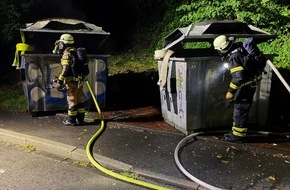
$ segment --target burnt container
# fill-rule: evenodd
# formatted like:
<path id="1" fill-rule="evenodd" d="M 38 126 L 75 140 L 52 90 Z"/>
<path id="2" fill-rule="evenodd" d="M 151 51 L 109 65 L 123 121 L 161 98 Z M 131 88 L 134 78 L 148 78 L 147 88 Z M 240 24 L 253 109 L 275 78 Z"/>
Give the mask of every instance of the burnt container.
<path id="1" fill-rule="evenodd" d="M 254 37 L 260 44 L 276 36 L 265 32 L 255 27 L 242 22 L 230 21 L 206 21 L 183 28 L 178 28 L 164 38 L 164 49 L 155 51 L 155 58 L 158 63 L 159 79 L 163 76 L 166 81 L 164 86 L 160 84 L 160 96 L 162 116 L 167 123 L 186 134 L 199 131 L 223 128 L 232 126 L 232 108 L 228 108 L 225 98 L 226 92 L 231 79 L 228 70 L 212 45 L 215 38 L 220 35 L 232 36 L 237 40 L 249 37 Z M 262 126 L 266 125 L 268 116 L 268 108 L 271 85 L 272 72 L 268 64 L 265 69 L 268 74 L 264 74 L 254 96 L 253 103 L 249 116 L 249 124 Z M 174 53 L 166 61 L 166 52 L 173 51 Z M 165 55 L 156 55 L 156 52 L 160 53 Z M 270 60 L 272 55 L 267 55 Z M 166 71 L 163 67 L 167 67 Z"/>

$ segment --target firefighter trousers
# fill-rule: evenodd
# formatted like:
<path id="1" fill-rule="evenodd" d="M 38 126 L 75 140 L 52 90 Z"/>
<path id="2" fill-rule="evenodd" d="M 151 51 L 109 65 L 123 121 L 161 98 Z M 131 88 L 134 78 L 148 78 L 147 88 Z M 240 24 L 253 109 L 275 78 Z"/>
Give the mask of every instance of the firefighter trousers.
<path id="1" fill-rule="evenodd" d="M 71 116 L 76 116 L 79 114 L 84 114 L 85 112 L 84 96 L 83 91 L 83 85 L 78 85 L 80 84 L 76 81 L 66 81 L 67 93 L 68 111 L 68 115 Z"/>
<path id="2" fill-rule="evenodd" d="M 248 120 L 250 109 L 252 105 L 253 95 L 254 97 L 255 92 L 255 88 L 250 87 L 246 87 L 240 91 L 234 104 L 233 117 L 233 124 L 232 131 L 234 135 L 243 137 L 247 135 L 246 134 L 248 129 Z"/>

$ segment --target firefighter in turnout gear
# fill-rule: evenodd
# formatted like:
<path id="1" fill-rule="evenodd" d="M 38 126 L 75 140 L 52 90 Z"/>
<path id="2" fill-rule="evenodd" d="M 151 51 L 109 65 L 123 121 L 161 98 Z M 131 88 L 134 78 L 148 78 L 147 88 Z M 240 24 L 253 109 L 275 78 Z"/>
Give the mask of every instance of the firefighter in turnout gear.
<path id="1" fill-rule="evenodd" d="M 72 72 L 72 62 L 75 57 L 76 53 L 75 54 L 76 49 L 74 46 L 74 39 L 72 35 L 68 34 L 63 34 L 57 42 L 56 40 L 55 47 L 52 53 L 58 53 L 62 54 L 61 63 L 62 67 L 62 71 L 58 78 L 58 84 L 56 88 L 59 90 L 63 84 L 66 85 L 67 92 L 68 112 L 68 117 L 64 122 L 63 120 L 64 125 L 72 126 L 79 125 L 83 125 L 84 123 L 85 109 L 83 89 L 83 81 L 81 81 L 77 78 L 75 78 Z"/>
<path id="2" fill-rule="evenodd" d="M 220 35 L 215 39 L 213 43 L 214 47 L 219 53 L 222 59 L 228 64 L 228 68 L 232 77 L 225 97 L 227 101 L 233 103 L 233 122 L 232 131 L 229 133 L 224 135 L 226 141 L 235 142 L 243 142 L 244 138 L 247 134 L 248 126 L 247 124 L 249 112 L 251 107 L 254 94 L 256 89 L 255 86 L 257 84 L 246 85 L 249 81 L 253 80 L 253 76 L 251 76 L 251 72 L 247 70 L 242 66 L 243 54 L 241 47 L 241 43 L 235 43 L 233 38 L 229 38 L 224 35 Z"/>

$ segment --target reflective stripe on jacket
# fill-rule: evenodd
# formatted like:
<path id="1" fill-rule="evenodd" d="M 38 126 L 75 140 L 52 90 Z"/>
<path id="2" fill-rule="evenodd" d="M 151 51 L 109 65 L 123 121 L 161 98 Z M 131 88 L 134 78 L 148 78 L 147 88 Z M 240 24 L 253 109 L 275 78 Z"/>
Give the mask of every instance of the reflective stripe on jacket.
<path id="1" fill-rule="evenodd" d="M 250 76 L 249 78 L 249 73 L 243 68 L 242 63 L 243 56 L 239 50 L 238 52 L 238 48 L 230 53 L 228 60 L 229 66 L 229 70 L 231 74 L 232 78 L 232 79 L 229 85 L 228 90 L 229 92 L 234 93 L 237 91 L 240 86 L 246 82 L 251 80 Z"/>

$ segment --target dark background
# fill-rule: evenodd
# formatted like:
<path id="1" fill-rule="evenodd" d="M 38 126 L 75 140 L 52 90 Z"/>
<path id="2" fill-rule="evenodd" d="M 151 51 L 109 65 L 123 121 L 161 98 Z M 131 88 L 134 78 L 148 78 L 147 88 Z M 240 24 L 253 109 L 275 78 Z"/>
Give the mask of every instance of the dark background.
<path id="1" fill-rule="evenodd" d="M 21 22 L 22 26 L 18 27 L 15 21 L 14 25 L 11 21 L 11 26 L 16 28 L 25 27 L 24 23 L 32 23 L 42 19 L 59 17 L 79 19 L 96 25 L 103 28 L 103 30 L 110 33 L 110 37 L 106 43 L 110 44 L 111 52 L 119 52 L 130 48 L 131 45 L 129 39 L 131 31 L 136 23 L 137 17 L 134 11 L 126 1 L 109 0 L 103 1 L 94 1 L 84 0 L 80 1 L 72 0 L 62 0 L 64 1 L 54 0 L 46 1 L 36 0 L 29 10 L 19 18 L 17 22 Z M 18 29 L 9 41 L 5 40 L 0 42 L 0 46 L 1 50 L 0 54 L 1 58 L 0 71 L 1 78 L 0 83 L 3 82 L 2 76 L 9 78 L 13 76 L 5 76 L 9 73 L 15 71 L 15 68 L 11 66 L 14 58 L 15 45 L 21 41 L 20 34 Z M 7 22 L 7 18 L 6 21 L 0 23 Z"/>

